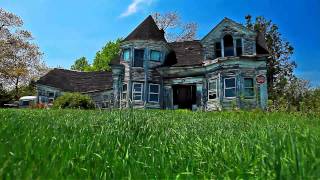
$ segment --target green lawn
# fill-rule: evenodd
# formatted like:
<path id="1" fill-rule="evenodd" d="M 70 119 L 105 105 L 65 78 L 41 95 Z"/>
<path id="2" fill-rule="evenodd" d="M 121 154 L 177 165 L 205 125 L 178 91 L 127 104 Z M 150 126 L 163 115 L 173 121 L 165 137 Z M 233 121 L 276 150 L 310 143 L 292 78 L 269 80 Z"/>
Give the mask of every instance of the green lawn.
<path id="1" fill-rule="evenodd" d="M 162 111 L 106 111 L 54 110 L 0 110 L 0 179 L 33 179 L 98 178 L 106 179 L 115 178 L 151 179 L 176 178 L 224 178 L 265 179 L 275 178 L 296 179 L 313 179 L 320 178 L 320 116 L 281 113 L 243 112 L 214 112 Z"/>

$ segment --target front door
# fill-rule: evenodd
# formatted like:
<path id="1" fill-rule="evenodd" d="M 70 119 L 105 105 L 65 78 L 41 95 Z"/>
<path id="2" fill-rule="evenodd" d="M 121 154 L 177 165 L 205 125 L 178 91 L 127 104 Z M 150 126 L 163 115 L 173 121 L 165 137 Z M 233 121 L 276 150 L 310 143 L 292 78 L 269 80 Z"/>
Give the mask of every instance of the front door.
<path id="1" fill-rule="evenodd" d="M 195 104 L 196 104 L 196 86 L 194 85 L 174 85 L 173 88 L 173 101 L 174 105 L 177 105 L 179 109 L 192 109 L 192 105 Z"/>

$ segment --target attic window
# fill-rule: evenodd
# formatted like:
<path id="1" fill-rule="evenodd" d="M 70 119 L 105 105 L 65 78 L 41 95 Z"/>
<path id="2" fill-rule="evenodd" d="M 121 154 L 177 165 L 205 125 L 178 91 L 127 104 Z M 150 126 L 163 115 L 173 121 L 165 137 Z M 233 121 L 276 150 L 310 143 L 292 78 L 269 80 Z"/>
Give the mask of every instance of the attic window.
<path id="1" fill-rule="evenodd" d="M 224 43 L 224 56 L 226 57 L 230 56 L 234 56 L 234 50 L 233 37 L 230 35 L 225 35 L 223 39 Z"/>

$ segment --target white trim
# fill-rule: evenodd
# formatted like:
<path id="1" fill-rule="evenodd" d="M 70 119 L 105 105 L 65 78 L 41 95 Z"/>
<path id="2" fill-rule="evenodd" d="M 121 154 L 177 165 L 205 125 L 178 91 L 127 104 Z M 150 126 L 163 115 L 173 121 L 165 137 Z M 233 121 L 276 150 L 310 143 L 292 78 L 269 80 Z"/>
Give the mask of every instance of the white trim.
<path id="1" fill-rule="evenodd" d="M 218 92 L 218 79 L 216 78 L 212 79 L 209 79 L 208 82 L 208 100 L 215 100 L 219 99 Z M 213 83 L 211 82 L 215 82 L 216 86 L 214 90 L 216 94 L 216 98 L 215 99 L 211 99 L 209 98 L 210 96 L 210 92 L 213 90 L 210 90 L 210 83 Z"/>
<path id="2" fill-rule="evenodd" d="M 149 87 L 148 100 L 149 102 L 153 102 L 158 103 L 160 98 L 160 84 L 157 84 L 149 83 Z M 158 86 L 158 93 L 156 93 L 150 92 L 150 87 L 151 85 L 155 85 Z M 158 100 L 156 101 L 151 101 L 150 98 L 150 94 L 154 94 L 158 95 Z"/>
<path id="3" fill-rule="evenodd" d="M 235 77 L 224 78 L 224 98 L 228 99 L 232 99 L 236 98 L 236 92 L 237 94 L 236 89 L 237 85 L 236 81 L 236 77 L 234 76 Z M 226 97 L 226 90 L 228 89 L 235 89 L 235 96 L 231 97 Z M 226 88 L 226 80 L 230 80 L 228 79 L 234 79 L 235 83 L 235 86 L 234 87 L 230 87 Z"/>
<path id="4" fill-rule="evenodd" d="M 135 101 L 142 101 L 143 99 L 143 83 L 135 82 L 133 82 L 132 85 L 132 100 Z M 139 92 L 135 92 L 135 91 L 134 88 L 136 84 L 142 85 L 141 86 L 141 91 Z M 136 93 L 137 94 L 141 94 L 141 99 L 139 100 L 135 100 L 134 95 Z"/>

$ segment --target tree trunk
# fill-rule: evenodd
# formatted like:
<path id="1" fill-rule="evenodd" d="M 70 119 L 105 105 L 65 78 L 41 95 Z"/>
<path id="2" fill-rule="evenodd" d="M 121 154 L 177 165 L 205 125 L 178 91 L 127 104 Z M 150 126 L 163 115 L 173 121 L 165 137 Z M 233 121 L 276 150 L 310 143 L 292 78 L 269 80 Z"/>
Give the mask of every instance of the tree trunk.
<path id="1" fill-rule="evenodd" d="M 19 96 L 19 86 L 18 88 L 19 84 L 19 77 L 17 77 L 15 83 L 15 98 L 17 101 L 20 97 Z"/>

